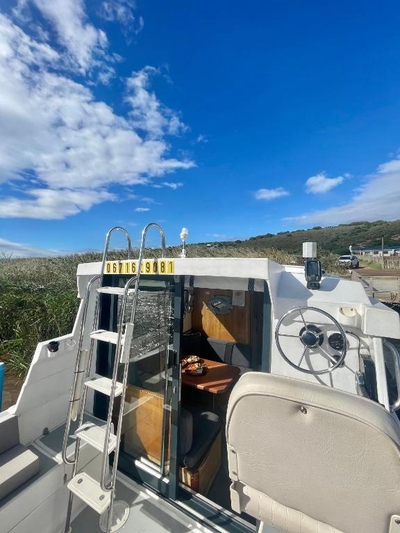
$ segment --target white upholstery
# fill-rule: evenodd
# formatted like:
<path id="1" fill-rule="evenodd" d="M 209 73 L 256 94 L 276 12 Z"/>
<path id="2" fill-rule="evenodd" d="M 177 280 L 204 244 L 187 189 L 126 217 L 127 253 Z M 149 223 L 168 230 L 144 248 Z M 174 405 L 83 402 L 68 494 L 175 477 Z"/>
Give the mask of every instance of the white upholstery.
<path id="1" fill-rule="evenodd" d="M 250 372 L 241 377 L 231 393 L 228 407 L 226 432 L 228 449 L 229 472 L 232 481 L 231 494 L 232 508 L 238 512 L 244 511 L 281 531 L 288 533 L 388 533 L 392 515 L 400 514 L 400 427 L 398 421 L 381 406 L 367 399 L 323 386 L 275 375 Z"/>

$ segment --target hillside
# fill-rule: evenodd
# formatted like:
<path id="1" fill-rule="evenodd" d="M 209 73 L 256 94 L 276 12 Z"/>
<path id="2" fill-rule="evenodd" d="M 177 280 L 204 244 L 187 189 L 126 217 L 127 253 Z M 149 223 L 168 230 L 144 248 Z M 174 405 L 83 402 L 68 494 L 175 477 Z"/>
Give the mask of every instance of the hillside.
<path id="1" fill-rule="evenodd" d="M 400 220 L 393 221 L 389 222 L 380 220 L 373 222 L 358 222 L 327 227 L 316 227 L 311 229 L 282 232 L 275 235 L 269 233 L 253 237 L 245 241 L 235 241 L 232 245 L 249 246 L 253 248 L 271 248 L 278 249 L 293 254 L 301 254 L 303 242 L 312 241 L 317 242 L 320 248 L 338 255 L 348 252 L 349 245 L 358 246 L 380 246 L 383 238 L 386 247 L 400 245 Z M 225 246 L 229 243 L 223 243 Z"/>

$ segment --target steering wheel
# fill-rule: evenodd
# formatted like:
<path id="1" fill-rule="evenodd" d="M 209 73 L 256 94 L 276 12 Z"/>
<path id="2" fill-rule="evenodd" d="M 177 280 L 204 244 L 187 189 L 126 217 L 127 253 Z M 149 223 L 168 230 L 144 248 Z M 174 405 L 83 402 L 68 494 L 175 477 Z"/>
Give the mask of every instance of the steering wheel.
<path id="1" fill-rule="evenodd" d="M 275 330 L 275 339 L 277 347 L 281 355 L 288 364 L 301 372 L 314 375 L 317 375 L 331 372 L 344 364 L 344 360 L 347 350 L 347 341 L 344 329 L 334 317 L 328 313 L 318 308 L 312 307 L 297 307 L 285 313 L 279 320 Z M 298 348 L 302 349 L 300 357 L 297 363 L 292 361 L 287 354 L 289 346 L 284 350 L 282 345 L 285 339 L 293 345 L 293 340 L 296 339 Z M 328 366 L 325 368 L 317 370 L 311 367 L 315 355 L 318 354 L 326 359 Z M 306 319 L 306 314 L 312 314 L 313 318 L 313 322 L 321 322 L 321 325 L 317 325 Z M 301 366 L 305 360 L 308 364 L 308 369 Z M 298 357 L 293 352 L 292 358 Z M 317 315 L 322 315 L 319 321 Z"/>

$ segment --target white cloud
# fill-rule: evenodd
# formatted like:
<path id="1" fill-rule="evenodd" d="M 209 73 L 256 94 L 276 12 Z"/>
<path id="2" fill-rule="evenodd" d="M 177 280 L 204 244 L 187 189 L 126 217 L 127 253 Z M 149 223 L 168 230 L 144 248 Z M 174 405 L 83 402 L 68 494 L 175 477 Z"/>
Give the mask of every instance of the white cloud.
<path id="1" fill-rule="evenodd" d="M 255 198 L 258 200 L 271 200 L 289 195 L 289 191 L 288 193 L 283 187 L 278 187 L 280 188 L 272 189 L 259 189 L 255 194 Z"/>
<path id="2" fill-rule="evenodd" d="M 102 1 L 100 13 L 102 17 L 109 21 L 115 21 L 115 20 L 124 24 L 128 24 L 134 21 L 135 18 L 134 15 L 135 2 L 131 0 L 113 0 L 109 1 Z"/>
<path id="3" fill-rule="evenodd" d="M 372 221 L 380 219 L 387 220 L 394 220 L 400 218 L 400 158 L 396 158 L 379 166 L 375 173 L 365 178 L 363 185 L 354 191 L 352 198 L 342 205 L 334 207 L 321 211 L 309 212 L 297 217 L 291 217 L 284 220 L 294 222 L 300 225 L 314 226 L 315 225 L 333 225 L 361 221 Z"/>
<path id="4" fill-rule="evenodd" d="M 344 181 L 344 177 L 340 176 L 333 178 L 327 178 L 325 173 L 323 172 L 309 178 L 306 182 L 306 193 L 317 194 L 325 193 L 340 185 Z"/>
<path id="5" fill-rule="evenodd" d="M 199 143 L 208 143 L 208 138 L 203 134 L 199 134 L 196 140 Z"/>
<path id="6" fill-rule="evenodd" d="M 140 71 L 134 72 L 127 82 L 128 94 L 126 101 L 130 105 L 132 109 L 130 114 L 133 120 L 134 126 L 144 131 L 151 138 L 157 139 L 165 135 L 178 135 L 185 132 L 188 128 L 180 120 L 177 114 L 170 109 L 161 104 L 153 93 L 148 90 L 150 81 L 150 77 L 159 72 L 153 67 L 146 67 Z"/>
<path id="7" fill-rule="evenodd" d="M 67 51 L 69 59 L 78 66 L 81 72 L 87 72 L 92 67 L 95 56 L 103 56 L 108 46 L 108 41 L 106 35 L 102 30 L 96 29 L 93 25 L 88 22 L 84 9 L 84 5 L 82 0 L 21 0 L 19 3 L 20 10 L 30 2 L 41 12 L 42 16 L 46 19 L 53 25 L 58 37 L 59 42 Z"/>
<path id="8" fill-rule="evenodd" d="M 107 0 L 102 2 L 99 12 L 100 16 L 110 22 L 116 21 L 127 27 L 136 34 L 140 33 L 144 26 L 144 19 L 140 16 L 136 17 L 134 13 L 136 6 L 134 0 Z"/>
<path id="9" fill-rule="evenodd" d="M 159 188 L 165 187 L 169 188 L 173 190 L 177 190 L 178 188 L 183 187 L 184 184 L 180 182 L 175 183 L 173 182 L 163 182 L 160 184 L 155 184 L 154 187 Z"/>
<path id="10" fill-rule="evenodd" d="M 6 239 L 0 238 L 0 260 L 10 257 L 12 258 L 25 257 L 41 257 L 58 256 L 63 255 L 66 253 L 58 250 L 36 248 L 22 243 L 18 243 L 10 241 Z"/>
<path id="11" fill-rule="evenodd" d="M 135 207 L 135 212 L 146 212 L 150 211 L 150 208 L 140 207 L 136 208 Z"/>
<path id="12" fill-rule="evenodd" d="M 0 216 L 3 218 L 15 218 L 50 219 L 62 219 L 68 216 L 75 215 L 82 211 L 86 211 L 95 205 L 107 201 L 112 201 L 116 199 L 115 195 L 109 193 L 105 191 L 99 190 L 77 189 L 73 190 L 63 189 L 54 190 L 48 189 L 28 189 L 25 194 L 33 199 L 25 199 L 9 197 L 0 202 L 1 212 Z"/>
<path id="13" fill-rule="evenodd" d="M 390 161 L 380 165 L 377 170 L 379 174 L 400 173 L 400 159 L 398 158 L 397 158 Z"/>
<path id="14" fill-rule="evenodd" d="M 1 190 L 0 218 L 15 217 L 58 219 L 77 213 L 99 203 L 117 199 L 106 189 L 112 185 L 124 186 L 150 183 L 153 177 L 161 177 L 177 170 L 190 168 L 195 165 L 191 160 L 168 157 L 169 147 L 164 135 L 177 133 L 179 120 L 172 110 L 164 108 L 148 89 L 150 67 L 133 74 L 134 88 L 130 87 L 129 92 L 141 98 L 131 100 L 132 113 L 140 116 L 149 134 L 148 138 L 143 138 L 136 129 L 136 118 L 125 118 L 115 114 L 112 108 L 104 102 L 96 101 L 90 89 L 59 72 L 59 67 L 65 58 L 47 43 L 40 43 L 31 38 L 6 17 L 0 14 L 0 161 L 0 183 L 17 182 L 22 193 L 9 197 Z M 145 106 L 150 101 L 152 106 Z"/>

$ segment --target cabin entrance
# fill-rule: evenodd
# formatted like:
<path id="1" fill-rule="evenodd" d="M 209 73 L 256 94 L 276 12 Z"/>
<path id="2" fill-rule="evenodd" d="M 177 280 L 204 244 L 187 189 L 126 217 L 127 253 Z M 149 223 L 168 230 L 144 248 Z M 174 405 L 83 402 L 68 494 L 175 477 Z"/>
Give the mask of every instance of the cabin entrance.
<path id="1" fill-rule="evenodd" d="M 187 411 L 192 415 L 194 425 L 193 440 L 204 447 L 195 459 L 183 458 L 186 474 L 180 486 L 179 499 L 226 530 L 239 531 L 255 531 L 255 521 L 252 517 L 237 514 L 232 510 L 230 498 L 226 437 L 225 432 L 228 401 L 232 390 L 241 375 L 250 371 L 269 371 L 270 321 L 270 303 L 268 287 L 264 280 L 225 278 L 210 279 L 196 276 L 186 281 L 186 308 L 181 347 L 182 376 L 181 381 L 181 413 Z M 204 375 L 187 375 L 185 362 L 195 360 L 196 356 L 206 368 Z"/>
<path id="2" fill-rule="evenodd" d="M 119 468 L 129 475 L 149 485 L 156 490 L 169 497 L 175 497 L 177 488 L 176 467 L 172 448 L 177 438 L 176 416 L 171 416 L 178 401 L 179 381 L 178 361 L 175 330 L 180 331 L 179 311 L 181 304 L 181 287 L 172 276 L 155 277 L 143 276 L 140 281 L 136 312 L 135 326 L 131 345 L 127 387 L 124 402 L 124 412 L 119 462 Z M 107 304 L 101 310 L 101 322 L 111 323 L 112 327 L 118 322 L 121 302 L 115 297 L 115 302 L 111 302 L 111 313 L 106 314 Z M 109 373 L 113 363 L 113 353 L 102 353 L 103 346 L 99 346 L 97 360 L 100 373 Z M 126 281 L 124 276 L 114 276 L 110 279 L 114 285 L 123 286 Z M 94 411 L 100 417 L 103 406 L 95 402 Z M 120 409 L 116 404 L 115 413 Z M 127 312 L 130 313 L 129 302 Z"/>
<path id="3" fill-rule="evenodd" d="M 268 371 L 270 338 L 269 333 L 270 299 L 267 285 L 261 280 L 220 280 L 221 288 L 209 288 L 207 278 L 183 276 L 143 276 L 140 281 L 140 287 L 125 400 L 119 467 L 122 471 L 166 496 L 224 524 L 235 523 L 235 530 L 252 531 L 255 521 L 249 517 L 244 519 L 231 511 L 225 430 L 227 405 L 231 391 L 241 374 L 250 371 Z M 201 375 L 193 375 L 188 371 L 192 358 L 200 360 L 207 370 Z M 119 306 L 116 302 L 110 317 L 101 311 L 102 320 L 114 325 L 118 320 Z M 112 354 L 98 354 L 98 363 L 108 361 L 102 372 L 109 372 L 112 365 Z M 113 283 L 123 286 L 126 281 L 125 276 L 110 276 Z"/>

